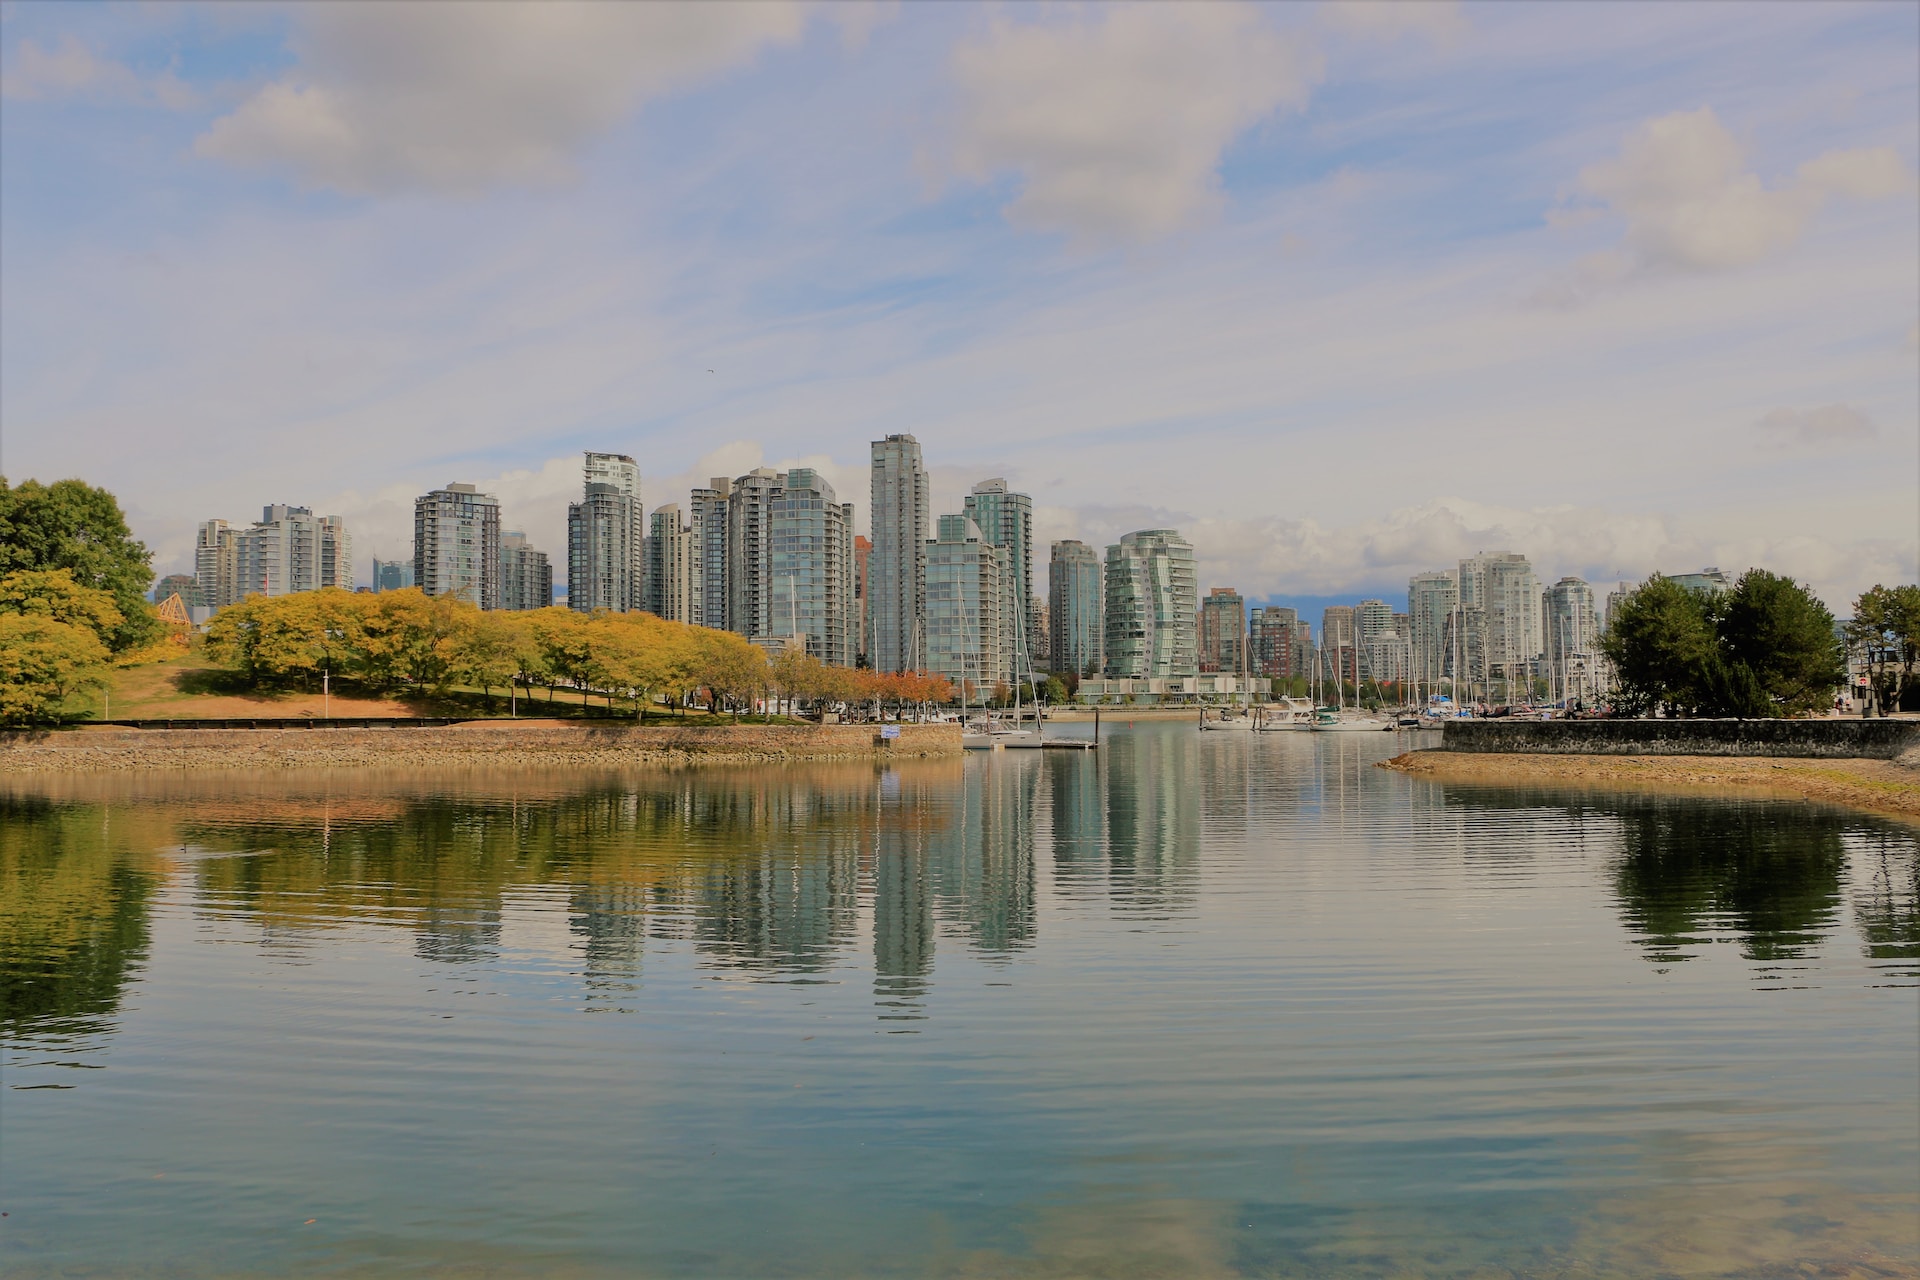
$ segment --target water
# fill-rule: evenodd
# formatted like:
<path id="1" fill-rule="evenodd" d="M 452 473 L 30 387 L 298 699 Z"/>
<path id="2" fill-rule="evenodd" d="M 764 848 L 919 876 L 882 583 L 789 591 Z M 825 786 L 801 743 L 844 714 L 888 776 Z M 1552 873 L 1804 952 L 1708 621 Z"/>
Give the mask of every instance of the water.
<path id="1" fill-rule="evenodd" d="M 1785 800 L 1451 788 L 1376 769 L 1393 735 L 1226 735 L 1144 724 L 1093 753 L 1013 752 L 882 769 L 866 764 L 612 775 L 506 772 L 15 779 L 0 785 L 0 993 L 6 1033 L 0 1131 L 0 1272 L 39 1275 L 878 1276 L 1490 1276 L 1920 1275 L 1920 846 L 1911 827 Z"/>

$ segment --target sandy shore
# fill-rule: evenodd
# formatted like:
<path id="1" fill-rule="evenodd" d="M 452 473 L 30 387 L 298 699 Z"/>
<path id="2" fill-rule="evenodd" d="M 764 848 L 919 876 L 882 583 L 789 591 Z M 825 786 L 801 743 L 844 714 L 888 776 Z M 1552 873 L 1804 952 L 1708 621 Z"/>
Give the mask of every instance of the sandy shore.
<path id="1" fill-rule="evenodd" d="M 1432 780 L 1491 785 L 1542 785 L 1631 787 L 1643 789 L 1767 793 L 1843 805 L 1920 820 L 1920 753 L 1910 752 L 1896 761 L 1861 759 L 1797 759 L 1708 756 L 1649 756 L 1462 753 L 1421 749 L 1381 762 L 1379 766 Z"/>

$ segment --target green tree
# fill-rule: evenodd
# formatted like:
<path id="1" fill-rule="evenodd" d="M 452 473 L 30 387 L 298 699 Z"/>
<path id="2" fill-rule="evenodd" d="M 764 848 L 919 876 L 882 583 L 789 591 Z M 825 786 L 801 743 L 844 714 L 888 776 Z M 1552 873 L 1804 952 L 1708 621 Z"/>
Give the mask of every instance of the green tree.
<path id="1" fill-rule="evenodd" d="M 1044 695 L 1048 703 L 1052 705 L 1066 705 L 1070 699 L 1070 694 L 1066 684 L 1057 676 L 1049 676 L 1043 686 Z"/>
<path id="2" fill-rule="evenodd" d="M 1718 610 L 1717 628 L 1722 658 L 1733 686 L 1748 678 L 1741 671 L 1749 672 L 1761 699 L 1755 703 L 1750 689 L 1723 710 L 1742 715 L 1739 704 L 1758 707 L 1757 715 L 1798 715 L 1827 706 L 1845 675 L 1844 655 L 1830 611 L 1808 588 L 1788 578 L 1757 568 L 1744 573 Z"/>
<path id="3" fill-rule="evenodd" d="M 1614 668 L 1619 690 L 1616 701 L 1629 712 L 1644 713 L 1663 709 L 1677 713 L 1692 713 L 1703 702 L 1702 685 L 1716 662 L 1718 651 L 1712 608 L 1707 598 L 1657 574 L 1626 597 L 1614 613 L 1600 642 L 1600 648 Z"/>
<path id="4" fill-rule="evenodd" d="M 1845 628 L 1846 643 L 1864 660 L 1879 712 L 1883 715 L 1920 697 L 1920 685 L 1916 684 L 1915 664 L 1920 663 L 1920 584 L 1890 587 L 1875 585 L 1856 599 L 1852 616 Z"/>
<path id="5" fill-rule="evenodd" d="M 40 614 L 0 613 L 0 722 L 15 724 L 43 722 L 56 719 L 68 695 L 80 688 L 105 681 L 111 656 L 94 631 Z"/>
<path id="6" fill-rule="evenodd" d="M 0 578 L 0 612 L 44 617 L 93 632 L 103 643 L 109 643 L 124 620 L 111 595 L 104 591 L 80 585 L 67 569 L 14 572 Z"/>
<path id="7" fill-rule="evenodd" d="M 124 652 L 152 643 L 165 634 L 165 627 L 143 595 L 153 580 L 150 551 L 132 536 L 115 496 L 75 478 L 48 485 L 29 479 L 14 487 L 0 476 L 0 573 L 67 569 L 79 585 L 109 593 L 123 618 L 108 641 L 113 652 Z"/>

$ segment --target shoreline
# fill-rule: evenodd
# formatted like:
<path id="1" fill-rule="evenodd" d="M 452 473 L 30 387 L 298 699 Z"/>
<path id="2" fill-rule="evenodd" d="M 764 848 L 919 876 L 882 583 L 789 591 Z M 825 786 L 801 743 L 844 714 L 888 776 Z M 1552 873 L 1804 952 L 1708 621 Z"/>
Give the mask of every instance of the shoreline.
<path id="1" fill-rule="evenodd" d="M 1431 781 L 1500 786 L 1545 785 L 1679 791 L 1764 794 L 1842 805 L 1920 823 L 1920 762 L 1912 751 L 1898 760 L 1859 758 L 1799 758 L 1732 756 L 1534 754 L 1467 752 L 1430 749 L 1402 753 L 1376 766 Z"/>
<path id="2" fill-rule="evenodd" d="M 247 729 L 131 729 L 106 727 L 51 731 L 16 731 L 0 734 L 0 774 L 319 769 L 394 766 L 577 767 L 608 768 L 775 763 L 793 761 L 919 759 L 961 754 L 958 725 L 904 725 L 896 739 L 882 739 L 874 726 L 804 726 L 644 727 L 558 721 L 494 721 L 430 727 Z"/>

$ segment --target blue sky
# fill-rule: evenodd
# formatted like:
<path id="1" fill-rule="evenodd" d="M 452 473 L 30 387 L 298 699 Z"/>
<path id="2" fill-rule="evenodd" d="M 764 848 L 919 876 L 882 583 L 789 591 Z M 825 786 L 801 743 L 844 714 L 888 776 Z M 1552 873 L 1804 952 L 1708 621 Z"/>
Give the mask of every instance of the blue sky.
<path id="1" fill-rule="evenodd" d="M 348 518 L 360 561 L 408 554 L 413 495 L 453 479 L 482 483 L 556 560 L 582 448 L 633 453 L 650 507 L 757 464 L 816 464 L 864 514 L 866 443 L 893 430 L 921 438 L 944 511 L 977 479 L 1002 475 L 1035 494 L 1042 536 L 1107 541 L 1128 529 L 1173 524 L 1196 542 L 1204 580 L 1261 598 L 1402 594 L 1407 574 L 1486 549 L 1526 551 L 1546 579 L 1763 565 L 1808 579 L 1837 606 L 1872 581 L 1913 580 L 1920 521 L 1920 10 L 1911 5 L 587 5 L 6 5 L 0 6 L 0 423 L 10 477 L 79 475 L 116 490 L 164 570 L 188 566 L 194 522 L 290 501 Z"/>

